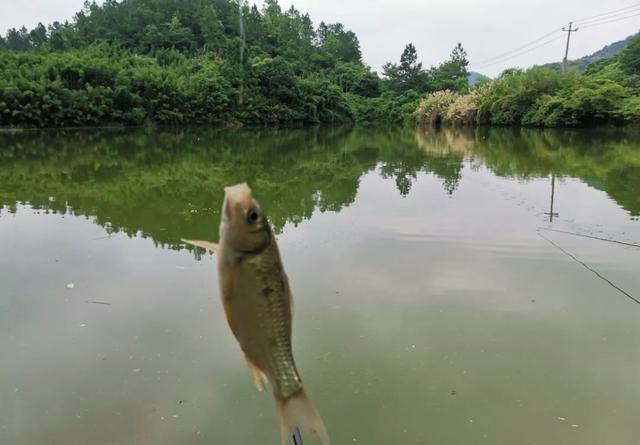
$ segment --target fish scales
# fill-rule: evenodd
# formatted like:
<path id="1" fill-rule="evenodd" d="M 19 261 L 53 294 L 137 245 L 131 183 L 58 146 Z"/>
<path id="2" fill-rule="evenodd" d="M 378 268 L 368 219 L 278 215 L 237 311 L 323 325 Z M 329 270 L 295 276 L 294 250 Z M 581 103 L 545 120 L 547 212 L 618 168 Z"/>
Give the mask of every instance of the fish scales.
<path id="1" fill-rule="evenodd" d="M 296 367 L 292 352 L 291 337 L 291 296 L 282 268 L 280 257 L 275 239 L 271 233 L 268 247 L 260 253 L 245 260 L 248 269 L 253 270 L 257 277 L 258 292 L 253 293 L 254 302 L 260 325 L 260 331 L 267 343 L 266 347 L 272 352 L 265 357 L 267 363 L 256 363 L 271 378 L 274 394 L 285 399 L 291 397 L 302 389 L 302 382 Z"/>

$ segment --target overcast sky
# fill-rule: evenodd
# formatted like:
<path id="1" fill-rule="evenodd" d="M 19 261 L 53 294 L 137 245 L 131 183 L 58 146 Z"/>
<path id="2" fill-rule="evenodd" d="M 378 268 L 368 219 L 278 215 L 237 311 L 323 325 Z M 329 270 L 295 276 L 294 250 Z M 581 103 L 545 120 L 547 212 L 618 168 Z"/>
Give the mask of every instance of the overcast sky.
<path id="1" fill-rule="evenodd" d="M 573 20 L 579 19 L 638 5 L 635 9 L 615 13 L 603 19 L 615 20 L 627 16 L 636 16 L 606 24 L 584 28 L 572 36 L 570 59 L 593 53 L 606 44 L 622 39 L 640 30 L 640 1 L 634 0 L 482 0 L 279 0 L 284 10 L 293 4 L 302 12 L 308 12 L 316 25 L 321 21 L 342 23 L 357 34 L 360 40 L 364 61 L 378 71 L 385 61 L 397 61 L 406 43 L 413 42 L 425 67 L 436 64 L 445 59 L 459 40 L 470 55 L 471 68 L 492 76 L 511 66 L 528 66 L 562 59 L 565 42 L 558 31 L 559 39 L 522 55 L 497 64 L 487 65 L 485 61 L 522 46 Z M 9 27 L 25 25 L 30 28 L 40 21 L 46 24 L 56 20 L 70 19 L 82 6 L 84 0 L 0 0 L 0 31 L 3 35 Z M 544 44 L 553 37 L 537 42 Z M 584 24 L 596 24 L 596 20 Z"/>

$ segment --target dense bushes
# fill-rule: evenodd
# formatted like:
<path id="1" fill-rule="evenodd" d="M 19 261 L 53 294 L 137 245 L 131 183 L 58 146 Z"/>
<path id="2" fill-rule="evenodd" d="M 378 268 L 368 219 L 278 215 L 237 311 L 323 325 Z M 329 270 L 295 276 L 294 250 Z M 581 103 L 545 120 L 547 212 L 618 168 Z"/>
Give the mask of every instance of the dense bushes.
<path id="1" fill-rule="evenodd" d="M 105 44 L 96 44 L 85 49 L 54 53 L 0 53 L 0 58 L 4 74 L 0 79 L 0 126 L 79 126 L 109 123 L 140 124 L 147 120 L 162 124 L 193 122 L 203 123 L 220 122 L 231 116 L 231 107 L 235 91 L 222 73 L 222 64 L 214 60 L 177 58 L 173 63 L 161 65 L 156 58 L 136 55 Z"/>
<path id="2" fill-rule="evenodd" d="M 239 68 L 221 60 L 202 57 L 188 58 L 173 50 L 159 52 L 155 57 L 137 55 L 102 42 L 84 49 L 61 52 L 0 53 L 0 62 L 4 75 L 0 79 L 0 126 L 46 127 L 115 124 L 135 125 L 150 122 L 161 124 L 212 124 L 239 121 L 251 123 L 342 122 L 353 120 L 352 111 L 343 90 L 327 80 L 315 77 L 302 78 L 295 75 L 290 65 L 282 59 L 257 58 L 247 68 L 243 90 L 238 86 Z"/>
<path id="3" fill-rule="evenodd" d="M 483 123 L 490 123 L 496 125 L 516 125 L 521 123 L 523 117 L 538 99 L 545 94 L 552 94 L 559 88 L 561 81 L 560 75 L 554 71 L 545 69 L 532 69 L 527 71 L 511 70 L 504 73 L 493 85 L 487 93 L 478 110 L 478 122 Z"/>
<path id="4" fill-rule="evenodd" d="M 355 122 L 363 124 L 372 123 L 405 123 L 409 121 L 421 98 L 419 94 L 412 90 L 400 94 L 388 91 L 383 93 L 379 97 L 371 98 L 367 98 L 355 95 L 347 95 L 348 99 L 354 118 Z"/>
<path id="5" fill-rule="evenodd" d="M 482 125 L 554 127 L 565 126 L 583 126 L 605 124 L 639 123 L 640 116 L 640 37 L 636 37 L 617 57 L 596 63 L 583 74 L 570 73 L 564 76 L 556 71 L 546 68 L 534 68 L 527 70 L 508 70 L 495 80 L 484 84 L 463 95 L 446 91 L 431 93 L 421 101 L 415 112 L 416 121 L 421 124 Z"/>
<path id="6" fill-rule="evenodd" d="M 624 87 L 610 80 L 604 79 L 592 79 L 586 78 L 572 81 L 555 95 L 545 95 L 537 100 L 522 120 L 522 125 L 543 126 L 576 126 L 612 122 L 616 122 L 620 117 L 619 108 L 628 94 Z"/>

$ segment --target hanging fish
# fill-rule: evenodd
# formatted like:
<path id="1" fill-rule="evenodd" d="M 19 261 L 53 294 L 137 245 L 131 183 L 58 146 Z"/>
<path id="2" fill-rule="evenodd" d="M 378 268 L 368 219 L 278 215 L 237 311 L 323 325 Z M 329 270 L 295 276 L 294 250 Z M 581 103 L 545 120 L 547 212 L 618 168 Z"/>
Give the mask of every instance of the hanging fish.
<path id="1" fill-rule="evenodd" d="M 257 389 L 262 392 L 267 382 L 271 386 L 276 402 L 280 425 L 281 441 L 283 445 L 298 427 L 307 428 L 316 433 L 325 445 L 329 444 L 329 438 L 324 424 L 304 390 L 292 353 L 292 297 L 287 277 L 284 271 L 275 237 L 269 223 L 247 184 L 243 183 L 225 188 L 225 198 L 223 203 L 218 244 L 205 241 L 182 240 L 187 243 L 212 251 L 216 254 L 220 289 L 227 321 L 243 352 Z"/>

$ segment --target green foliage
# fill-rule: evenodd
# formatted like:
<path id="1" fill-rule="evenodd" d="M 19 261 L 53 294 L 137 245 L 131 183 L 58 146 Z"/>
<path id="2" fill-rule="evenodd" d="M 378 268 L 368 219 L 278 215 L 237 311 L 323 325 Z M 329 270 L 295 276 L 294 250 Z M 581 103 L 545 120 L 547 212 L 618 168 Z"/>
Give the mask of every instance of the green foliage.
<path id="1" fill-rule="evenodd" d="M 376 74 L 370 70 L 370 68 L 354 62 L 339 62 L 331 72 L 331 78 L 337 85 L 341 87 L 344 92 L 351 93 L 365 97 L 376 97 L 380 95 L 380 82 Z"/>
<path id="2" fill-rule="evenodd" d="M 544 95 L 531 109 L 524 118 L 522 123 L 526 125 L 543 126 L 576 126 L 611 122 L 618 118 L 619 112 L 619 107 L 627 93 L 624 87 L 610 80 L 604 79 L 588 79 L 576 78 L 555 95 Z"/>
<path id="3" fill-rule="evenodd" d="M 554 71 L 542 68 L 536 68 L 526 71 L 515 70 L 506 72 L 492 84 L 491 88 L 478 108 L 478 123 L 489 123 L 495 125 L 520 125 L 524 116 L 538 99 L 545 94 L 552 94 L 560 87 L 561 75 Z"/>
<path id="4" fill-rule="evenodd" d="M 418 55 L 415 46 L 409 42 L 405 48 L 400 58 L 400 64 L 388 63 L 383 66 L 383 73 L 386 79 L 387 90 L 402 92 L 410 90 L 421 92 L 429 92 L 445 90 L 464 92 L 468 90 L 468 73 L 467 69 L 468 63 L 466 51 L 459 42 L 453 50 L 449 60 L 442 63 L 437 67 L 432 67 L 428 70 L 423 70 L 422 63 L 418 62 Z"/>
<path id="5" fill-rule="evenodd" d="M 6 37 L 6 45 L 9 50 L 18 51 L 25 51 L 32 48 L 29 33 L 24 25 L 20 30 L 13 28 L 8 30 Z"/>
<path id="6" fill-rule="evenodd" d="M 383 66 L 383 72 L 389 83 L 391 89 L 397 91 L 403 91 L 412 90 L 421 91 L 424 87 L 426 77 L 422 67 L 422 63 L 418 62 L 418 55 L 415 46 L 409 42 L 406 46 L 401 55 L 399 64 L 388 63 Z"/>
<path id="7" fill-rule="evenodd" d="M 467 54 L 460 44 L 455 47 L 449 59 L 435 67 L 424 70 L 413 43 L 406 46 L 398 64 L 389 63 L 384 66 L 384 80 L 363 63 L 358 37 L 339 23 L 320 23 L 316 29 L 309 16 L 292 7 L 284 12 L 276 0 L 266 0 L 262 8 L 233 0 L 107 0 L 101 3 L 87 1 L 72 22 L 55 22 L 47 27 L 40 23 L 33 30 L 11 28 L 0 40 L 0 127 L 76 126 L 113 124 L 132 125 L 151 123 L 164 125 L 185 124 L 285 124 L 335 122 L 406 122 L 411 119 L 423 93 L 445 90 L 461 93 L 468 92 Z M 518 123 L 535 91 L 525 91 L 532 83 L 525 79 L 516 95 L 518 104 L 515 113 L 510 104 L 492 105 L 486 114 L 492 123 Z M 469 109 L 484 108 L 475 100 L 459 99 L 450 121 L 469 122 Z M 441 112 L 438 119 L 445 120 L 446 111 Z"/>
<path id="8" fill-rule="evenodd" d="M 0 63 L 4 75 L 0 79 L 0 126 L 73 126 L 115 124 L 136 125 L 147 122 L 159 124 L 210 124 L 243 122 L 260 124 L 346 122 L 354 118 L 347 94 L 373 98 L 380 94 L 378 76 L 363 65 L 357 37 L 341 24 L 321 24 L 316 31 L 309 17 L 293 8 L 283 12 L 276 0 L 268 0 L 262 9 L 232 0 L 108 0 L 100 4 L 87 2 L 71 24 L 55 22 L 47 28 L 40 24 L 32 30 L 12 28 L 1 41 Z"/>
<path id="9" fill-rule="evenodd" d="M 618 110 L 619 116 L 626 121 L 631 123 L 640 124 L 640 95 L 636 95 L 627 98 L 623 100 Z"/>
<path id="10" fill-rule="evenodd" d="M 319 123 L 324 122 L 335 123 L 353 120 L 353 114 L 346 97 L 338 86 L 325 79 L 317 78 L 308 78 L 300 81 L 299 85 L 302 93 L 301 96 L 303 98 L 302 107 L 304 111 L 305 118 L 305 122 L 310 123 Z"/>
<path id="11" fill-rule="evenodd" d="M 338 62 L 361 62 L 361 54 L 359 42 L 355 34 L 350 31 L 345 31 L 344 27 L 341 23 L 331 24 L 327 24 L 321 22 L 318 29 L 317 37 L 320 47 L 330 60 Z"/>
<path id="12" fill-rule="evenodd" d="M 459 42 L 452 52 L 450 59 L 444 62 L 435 68 L 432 67 L 427 73 L 427 82 L 429 91 L 438 91 L 449 90 L 459 92 L 467 92 L 469 83 L 468 78 L 469 74 L 467 68 L 469 63 L 467 59 L 467 53 Z"/>
<path id="13" fill-rule="evenodd" d="M 379 97 L 371 98 L 365 98 L 361 96 L 352 95 L 348 95 L 351 108 L 356 122 L 359 123 L 407 123 L 411 121 L 414 112 L 421 98 L 420 94 L 413 90 L 410 90 L 401 94 L 397 94 L 389 91 L 382 93 Z"/>
<path id="14" fill-rule="evenodd" d="M 620 64 L 625 73 L 630 74 L 640 74 L 640 35 L 633 38 L 627 47 L 620 53 L 619 58 Z"/>
<path id="15" fill-rule="evenodd" d="M 603 124 L 638 123 L 640 115 L 640 104 L 637 99 L 640 94 L 640 74 L 628 74 L 633 63 L 634 43 L 639 40 L 633 40 L 619 57 L 594 62 L 584 74 L 573 72 L 563 75 L 553 69 L 538 67 L 527 70 L 510 69 L 505 71 L 499 78 L 472 89 L 469 94 L 459 96 L 450 102 L 445 113 L 441 108 L 446 101 L 435 101 L 449 96 L 445 93 L 441 98 L 434 95 L 427 96 L 415 110 L 420 124 L 432 124 L 442 122 L 453 125 L 465 126 L 477 124 L 483 125 L 559 127 L 599 125 Z"/>
<path id="16" fill-rule="evenodd" d="M 107 123 L 140 124 L 147 120 L 163 124 L 172 124 L 189 122 L 212 123 L 221 121 L 230 111 L 230 86 L 221 73 L 221 62 L 203 59 L 181 59 L 176 57 L 174 63 L 163 66 L 154 58 L 139 56 L 106 44 L 95 44 L 86 49 L 54 53 L 2 53 L 0 63 L 9 75 L 0 79 L 0 126 L 35 126 L 39 127 L 96 125 Z"/>

